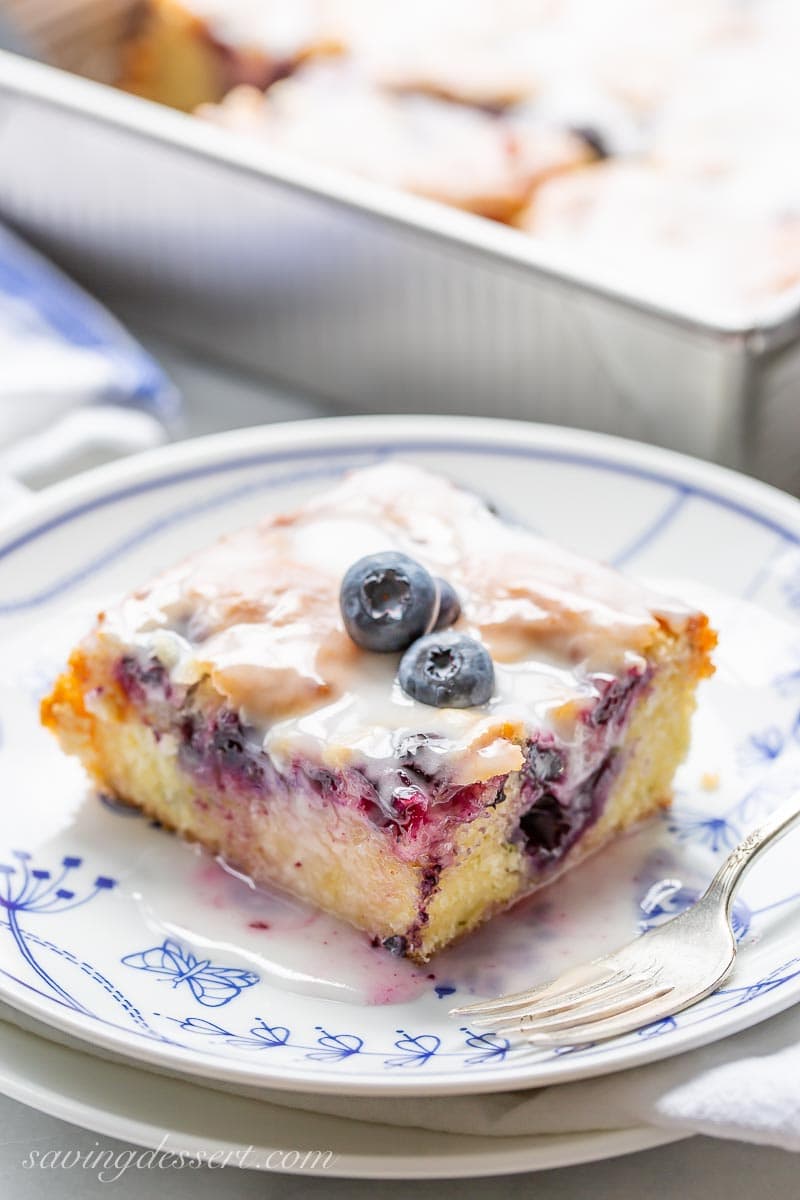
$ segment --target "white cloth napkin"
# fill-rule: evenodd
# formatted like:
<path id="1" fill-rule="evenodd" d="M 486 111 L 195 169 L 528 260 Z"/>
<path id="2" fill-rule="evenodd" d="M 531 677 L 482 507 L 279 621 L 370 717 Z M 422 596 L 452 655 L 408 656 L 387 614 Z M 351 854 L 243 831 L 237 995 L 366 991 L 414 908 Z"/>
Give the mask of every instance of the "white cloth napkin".
<path id="1" fill-rule="evenodd" d="M 463 1134 L 494 1136 L 546 1135 L 619 1130 L 646 1125 L 687 1135 L 695 1133 L 800 1151 L 800 1012 L 794 1010 L 723 1041 L 653 1064 L 582 1082 L 485 1095 L 445 1097 L 372 1098 L 317 1094 L 225 1085 L 203 1081 L 208 1086 L 277 1105 L 367 1122 Z M 0 1019 L 74 1049 L 142 1069 L 142 1062 L 84 1043 L 50 1028 L 0 1003 Z M 178 1072 L 144 1067 L 150 1072 L 181 1077 Z"/>

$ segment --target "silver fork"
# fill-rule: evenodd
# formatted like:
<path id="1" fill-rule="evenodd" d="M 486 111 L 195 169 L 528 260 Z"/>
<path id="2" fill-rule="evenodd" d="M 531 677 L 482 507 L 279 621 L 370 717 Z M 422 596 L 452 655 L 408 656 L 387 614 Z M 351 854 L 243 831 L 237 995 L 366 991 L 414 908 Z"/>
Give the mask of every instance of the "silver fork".
<path id="1" fill-rule="evenodd" d="M 735 890 L 758 855 L 800 821 L 800 794 L 776 809 L 763 823 L 745 837 L 720 867 L 704 895 L 689 909 L 614 952 L 567 971 L 553 981 L 531 989 L 451 1010 L 451 1015 L 470 1018 L 471 1025 L 492 1027 L 494 1032 L 523 1036 L 527 1041 L 542 1047 L 574 1046 L 630 1032 L 674 1014 L 703 998 L 720 985 L 734 966 L 736 945 L 730 921 Z"/>

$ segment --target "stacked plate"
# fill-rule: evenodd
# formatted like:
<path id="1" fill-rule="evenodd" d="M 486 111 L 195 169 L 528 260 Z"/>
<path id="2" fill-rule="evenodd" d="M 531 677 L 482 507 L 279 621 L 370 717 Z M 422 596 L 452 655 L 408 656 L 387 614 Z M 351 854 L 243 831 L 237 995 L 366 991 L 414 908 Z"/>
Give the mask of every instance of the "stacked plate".
<path id="1" fill-rule="evenodd" d="M 781 844 L 771 852 L 770 870 L 748 877 L 734 915 L 743 948 L 734 978 L 721 990 L 678 1017 L 618 1040 L 559 1053 L 531 1049 L 449 1017 L 452 1004 L 534 983 L 634 936 L 690 903 L 739 837 L 800 783 L 800 504 L 732 473 L 657 450 L 587 434 L 502 422 L 412 417 L 340 419 L 238 432 L 176 446 L 94 472 L 47 491 L 0 531 L 0 773 L 5 810 L 0 835 L 0 999 L 3 1004 L 1 1090 L 39 1108 L 146 1146 L 243 1158 L 245 1166 L 356 1176 L 477 1175 L 586 1161 L 670 1140 L 651 1128 L 496 1138 L 463 1120 L 463 1133 L 410 1128 L 408 1097 L 484 1093 L 563 1083 L 667 1057 L 757 1023 L 800 998 L 798 887 L 791 851 Z M 691 753 L 681 770 L 673 809 L 421 969 L 373 949 L 363 936 L 285 897 L 270 894 L 88 787 L 81 771 L 38 726 L 37 705 L 77 636 L 109 597 L 231 528 L 299 501 L 330 477 L 388 454 L 434 467 L 488 496 L 519 519 L 581 552 L 613 562 L 706 608 L 720 633 L 716 676 L 703 685 Z"/>

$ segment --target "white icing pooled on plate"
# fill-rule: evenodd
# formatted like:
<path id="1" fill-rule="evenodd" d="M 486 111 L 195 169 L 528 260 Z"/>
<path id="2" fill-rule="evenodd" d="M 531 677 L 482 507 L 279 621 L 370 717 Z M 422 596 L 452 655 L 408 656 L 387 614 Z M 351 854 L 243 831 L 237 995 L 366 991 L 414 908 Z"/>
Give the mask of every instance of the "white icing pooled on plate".
<path id="1" fill-rule="evenodd" d="M 679 631 L 692 612 L 612 570 L 571 553 L 495 516 L 482 499 L 418 467 L 389 461 L 348 475 L 334 488 L 297 509 L 231 535 L 165 573 L 106 613 L 102 629 L 118 642 L 159 658 L 170 670 L 174 683 L 190 685 L 205 677 L 246 722 L 263 731 L 265 747 L 280 763 L 302 752 L 338 767 L 357 757 L 389 758 L 400 735 L 416 732 L 433 733 L 445 740 L 430 752 L 458 753 L 470 781 L 518 768 L 522 758 L 517 744 L 529 726 L 552 728 L 568 742 L 582 711 L 598 694 L 590 676 L 644 670 L 648 647 L 662 625 Z M 338 597 L 341 576 L 360 556 L 388 549 L 402 550 L 454 584 L 463 610 L 457 628 L 485 642 L 495 661 L 495 692 L 488 705 L 466 709 L 435 708 L 413 701 L 395 680 L 399 655 L 369 653 L 357 647 L 344 631 Z"/>

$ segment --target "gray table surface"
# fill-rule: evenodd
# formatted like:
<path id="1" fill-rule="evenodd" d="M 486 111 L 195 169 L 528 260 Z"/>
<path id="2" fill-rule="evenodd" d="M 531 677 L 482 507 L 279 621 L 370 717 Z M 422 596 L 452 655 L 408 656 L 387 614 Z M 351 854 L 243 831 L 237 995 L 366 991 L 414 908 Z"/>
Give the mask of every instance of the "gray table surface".
<path id="1" fill-rule="evenodd" d="M 132 1200 L 157 1194 L 160 1200 L 203 1200 L 208 1197 L 244 1200 L 255 1196 L 281 1200 L 310 1196 L 325 1200 L 374 1196 L 377 1186 L 387 1198 L 413 1195 L 423 1200 L 472 1200 L 476 1197 L 536 1198 L 546 1200 L 589 1197 L 593 1200 L 639 1200 L 652 1195 L 661 1200 L 748 1200 L 755 1195 L 768 1195 L 771 1200 L 800 1200 L 800 1159 L 780 1150 L 699 1137 L 614 1160 L 504 1178 L 421 1182 L 370 1182 L 226 1170 L 180 1167 L 130 1169 L 114 1182 L 104 1181 L 88 1169 L 40 1170 L 24 1166 L 29 1150 L 123 1151 L 127 1144 L 73 1126 L 0 1096 L 0 1196 L 9 1200 L 32 1200 L 57 1195 L 60 1200 L 84 1200 L 111 1195 Z M 206 367 L 150 338 L 149 342 L 183 390 L 187 403 L 187 437 L 262 422 L 328 415 L 320 404 Z"/>

